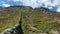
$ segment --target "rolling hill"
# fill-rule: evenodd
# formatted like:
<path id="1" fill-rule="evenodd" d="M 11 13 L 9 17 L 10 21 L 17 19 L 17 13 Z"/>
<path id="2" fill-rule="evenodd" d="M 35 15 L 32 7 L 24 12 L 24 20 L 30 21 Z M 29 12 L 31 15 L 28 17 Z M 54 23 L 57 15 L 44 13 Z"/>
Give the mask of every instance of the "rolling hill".
<path id="1" fill-rule="evenodd" d="M 20 19 L 22 18 L 21 22 L 22 22 L 20 25 L 22 29 L 24 34 L 60 34 L 60 13 L 59 13 L 55 11 L 50 10 L 46 8 L 40 7 L 42 8 L 36 8 L 34 9 L 28 6 L 13 6 L 9 7 L 0 9 L 0 32 L 3 32 L 5 29 L 12 28 L 18 23 L 19 23 Z"/>

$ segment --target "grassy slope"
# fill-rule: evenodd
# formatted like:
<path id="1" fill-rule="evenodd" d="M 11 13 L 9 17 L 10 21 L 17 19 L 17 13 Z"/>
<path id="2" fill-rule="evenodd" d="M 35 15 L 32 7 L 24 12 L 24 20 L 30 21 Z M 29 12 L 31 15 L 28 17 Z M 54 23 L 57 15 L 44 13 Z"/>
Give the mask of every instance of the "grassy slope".
<path id="1" fill-rule="evenodd" d="M 24 12 L 22 13 L 23 15 L 23 22 L 22 20 L 23 24 L 22 22 L 22 27 L 24 31 L 25 34 L 35 34 L 33 33 L 38 34 L 41 32 L 43 32 L 49 34 L 53 34 L 49 31 L 54 30 L 55 30 L 59 32 L 60 34 L 60 15 L 57 13 L 53 13 L 55 12 L 48 11 L 45 9 L 41 9 L 37 10 L 32 10 L 34 11 L 29 10 L 28 12 Z"/>
<path id="2" fill-rule="evenodd" d="M 51 34 L 50 31 L 51 30 L 56 30 L 60 32 L 60 15 L 56 14 L 58 13 L 50 12 L 49 10 L 45 9 L 39 9 L 31 10 L 33 9 L 29 10 L 27 6 L 27 8 L 26 11 L 24 7 L 22 9 L 24 10 L 20 11 L 22 10 L 17 10 L 17 8 L 11 7 L 10 8 L 6 8 L 8 9 L 3 11 L 5 12 L 0 11 L 0 32 L 1 32 L 8 28 L 13 27 L 13 25 L 14 25 L 18 22 L 20 17 L 21 17 L 21 14 L 22 14 L 23 19 L 22 20 L 22 28 L 24 32 L 24 34 L 35 34 L 33 33 L 38 34 L 41 32 L 39 31 L 44 32 L 50 34 Z M 28 10 L 27 11 L 27 9 L 28 9 Z M 1 12 L 2 12 L 2 13 L 1 14 Z M 21 13 L 21 12 L 22 12 L 23 13 Z"/>
<path id="3" fill-rule="evenodd" d="M 19 20 L 19 19 L 21 15 L 21 11 L 17 10 L 17 8 L 13 8 L 12 7 L 8 8 L 3 11 L 4 10 L 0 11 L 0 33 L 6 29 L 9 28 L 13 27 Z"/>

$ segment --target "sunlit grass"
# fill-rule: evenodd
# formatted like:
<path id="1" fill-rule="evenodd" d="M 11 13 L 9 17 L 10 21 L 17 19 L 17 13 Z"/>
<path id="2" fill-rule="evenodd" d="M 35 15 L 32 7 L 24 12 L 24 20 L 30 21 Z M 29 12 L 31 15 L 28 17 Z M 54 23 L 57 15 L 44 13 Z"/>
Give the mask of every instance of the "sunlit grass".
<path id="1" fill-rule="evenodd" d="M 30 10 L 17 10 L 19 9 L 12 7 L 14 8 L 10 7 L 12 8 L 8 8 L 7 11 L 6 9 L 4 13 L 3 11 L 0 15 L 0 32 L 4 31 L 5 29 L 13 27 L 15 24 L 19 22 L 21 15 L 22 17 L 22 27 L 24 34 L 28 34 L 31 33 L 29 34 L 34 33 L 39 34 L 40 32 L 44 32 L 48 34 L 52 34 L 50 32 L 51 30 L 55 30 L 59 31 L 60 34 L 60 15 L 56 13 L 48 11 L 44 9 L 39 10 L 41 9 L 36 9 L 32 10 L 34 9 Z"/>
<path id="2" fill-rule="evenodd" d="M 13 26 L 19 22 L 20 19 L 20 16 L 21 16 L 21 11 L 18 10 L 17 12 L 15 9 L 14 10 L 7 9 L 11 11 L 6 11 L 2 13 L 2 12 L 0 16 L 2 16 L 0 17 L 0 33 L 5 30 L 5 29 L 13 27 Z M 4 14 L 3 13 L 4 13 Z M 2 15 L 3 14 L 3 15 Z"/>
<path id="3" fill-rule="evenodd" d="M 38 34 L 39 33 L 39 31 L 45 32 L 45 33 L 51 34 L 51 33 L 49 33 L 51 30 L 56 30 L 59 31 L 60 34 L 60 16 L 57 14 L 51 12 L 51 14 L 46 14 L 41 11 L 41 14 L 40 11 L 35 11 L 35 12 L 34 11 L 30 11 L 30 12 L 29 11 L 27 13 L 26 12 L 23 12 L 23 21 L 22 22 L 24 22 L 22 23 L 23 25 L 22 27 L 23 27 L 23 29 L 25 34 L 28 34 L 32 32 Z M 33 27 L 32 29 L 29 29 L 29 28 Z M 36 28 L 37 30 L 35 30 L 33 28 Z M 28 18 L 30 18 L 29 20 Z M 28 16 L 26 17 L 26 16 Z M 29 17 L 27 18 L 27 17 Z M 31 21 L 32 20 L 32 22 Z M 29 25 L 29 24 L 31 24 Z M 32 26 L 30 27 L 30 26 Z M 59 16 L 59 17 L 58 16 Z M 23 23 L 24 23 L 24 24 Z M 25 26 L 25 27 L 24 27 Z M 28 31 L 27 30 L 28 30 Z"/>

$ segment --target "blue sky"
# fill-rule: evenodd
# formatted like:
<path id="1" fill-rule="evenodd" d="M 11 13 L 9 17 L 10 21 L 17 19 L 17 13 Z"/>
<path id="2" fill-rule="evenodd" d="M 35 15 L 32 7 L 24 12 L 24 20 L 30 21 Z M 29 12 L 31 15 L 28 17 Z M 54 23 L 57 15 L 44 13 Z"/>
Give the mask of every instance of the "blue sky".
<path id="1" fill-rule="evenodd" d="M 32 8 L 43 7 L 48 8 L 55 11 L 60 12 L 60 0 L 0 0 L 0 6 L 5 7 L 13 6 L 18 5 L 31 6 Z"/>

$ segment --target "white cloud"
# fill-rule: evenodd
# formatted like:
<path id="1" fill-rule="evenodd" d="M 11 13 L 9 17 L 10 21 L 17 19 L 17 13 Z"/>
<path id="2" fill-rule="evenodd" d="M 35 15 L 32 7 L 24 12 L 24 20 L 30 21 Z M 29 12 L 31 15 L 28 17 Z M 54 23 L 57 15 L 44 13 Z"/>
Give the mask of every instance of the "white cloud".
<path id="1" fill-rule="evenodd" d="M 13 0 L 11 1 L 17 2 L 21 1 L 19 0 Z"/>
<path id="2" fill-rule="evenodd" d="M 52 9 L 52 6 L 49 6 L 51 7 L 47 7 L 50 9 Z"/>
<path id="3" fill-rule="evenodd" d="M 44 8 L 45 7 L 50 8 L 48 9 L 52 9 L 51 5 L 52 6 L 60 6 L 60 0 L 12 0 L 15 2 L 19 1 L 23 3 L 23 5 L 27 6 L 31 6 L 31 7 L 35 8 L 39 6 L 41 6 L 39 7 L 43 6 L 42 4 L 44 4 Z M 60 9 L 59 7 L 57 11 L 59 11 Z M 51 7 L 48 7 L 49 6 Z"/>
<path id="4" fill-rule="evenodd" d="M 60 5 L 60 0 L 54 0 L 53 4 L 56 5 Z"/>
<path id="5" fill-rule="evenodd" d="M 2 4 L 2 6 L 6 7 L 10 7 L 10 5 L 8 4 Z"/>
<path id="6" fill-rule="evenodd" d="M 60 6 L 57 10 L 57 12 L 60 12 Z"/>
<path id="7" fill-rule="evenodd" d="M 30 6 L 34 8 L 39 7 L 43 7 L 41 6 L 51 9 L 55 6 L 57 6 L 58 7 L 57 12 L 60 12 L 60 0 L 10 0 L 8 1 L 18 2 L 22 2 L 24 6 Z M 8 4 L 3 4 L 3 6 L 7 7 L 11 6 Z M 44 5 L 43 6 L 43 4 L 44 4 Z M 48 8 L 48 6 L 49 6 L 49 7 Z M 52 8 L 52 6 L 53 6 L 53 7 Z"/>
<path id="8" fill-rule="evenodd" d="M 48 5 L 53 5 L 51 2 L 51 0 L 14 0 L 15 2 L 19 1 L 23 3 L 23 5 L 27 6 L 36 7 L 43 5 L 41 4 L 44 3 L 46 8 Z"/>

